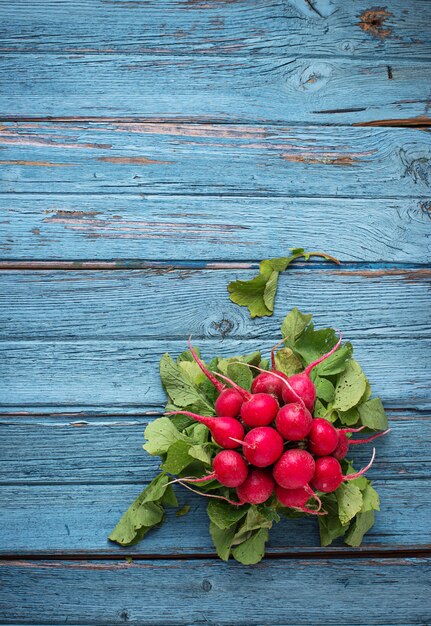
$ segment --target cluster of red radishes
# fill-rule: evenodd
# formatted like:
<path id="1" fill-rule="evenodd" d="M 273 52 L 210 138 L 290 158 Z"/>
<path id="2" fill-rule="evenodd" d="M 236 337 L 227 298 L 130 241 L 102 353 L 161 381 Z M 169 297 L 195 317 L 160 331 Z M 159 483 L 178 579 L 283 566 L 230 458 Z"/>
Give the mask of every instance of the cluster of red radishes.
<path id="1" fill-rule="evenodd" d="M 187 411 L 174 411 L 193 418 L 208 427 L 215 442 L 224 449 L 213 458 L 212 472 L 204 477 L 179 479 L 178 482 L 202 482 L 215 479 L 223 486 L 236 489 L 238 501 L 228 500 L 233 505 L 265 503 L 275 493 L 276 498 L 283 506 L 298 509 L 304 512 L 322 515 L 321 502 L 314 490 L 326 493 L 334 492 L 343 481 L 353 480 L 368 470 L 374 459 L 374 454 L 369 464 L 359 472 L 343 476 L 339 461 L 345 457 L 350 444 L 369 442 L 383 433 L 357 441 L 347 438 L 346 433 L 357 432 L 362 428 L 337 429 L 326 419 L 314 418 L 312 414 L 316 397 L 316 388 L 309 376 L 313 368 L 334 353 L 341 344 L 341 338 L 331 351 L 306 367 L 303 372 L 289 377 L 275 368 L 274 349 L 272 353 L 272 369 L 268 371 L 259 369 L 261 373 L 254 378 L 250 393 L 222 374 L 209 372 L 189 342 L 191 353 L 201 369 L 219 392 L 215 405 L 216 417 L 198 415 Z M 316 508 L 306 508 L 309 498 L 315 499 Z M 242 446 L 242 454 L 235 450 Z M 222 383 L 219 377 L 231 386 Z"/>

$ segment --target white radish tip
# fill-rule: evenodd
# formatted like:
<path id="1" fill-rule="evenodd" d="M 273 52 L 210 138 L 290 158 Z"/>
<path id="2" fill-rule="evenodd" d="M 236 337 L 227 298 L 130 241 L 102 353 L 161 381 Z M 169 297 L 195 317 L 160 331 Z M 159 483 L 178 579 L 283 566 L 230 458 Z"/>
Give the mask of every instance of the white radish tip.
<path id="1" fill-rule="evenodd" d="M 319 509 L 315 510 L 310 509 L 306 507 L 302 507 L 304 508 L 298 508 L 297 510 L 301 511 L 308 514 L 323 516 L 328 514 L 327 511 L 320 511 Z"/>
<path id="2" fill-rule="evenodd" d="M 223 500 L 234 506 L 241 506 L 245 504 L 245 502 L 236 502 L 225 497 L 212 494 L 208 494 L 194 489 L 185 483 L 180 481 L 178 481 L 179 484 L 193 492 L 201 496 L 206 497 Z"/>
<path id="3" fill-rule="evenodd" d="M 367 472 L 371 467 L 372 466 L 375 459 L 376 454 L 376 450 L 377 449 L 373 448 L 373 453 L 370 461 L 367 466 L 363 468 L 358 472 L 345 476 L 343 480 L 353 480 L 361 476 Z"/>
<path id="4" fill-rule="evenodd" d="M 245 441 L 232 437 L 230 437 L 228 438 L 235 442 L 248 448 L 256 449 L 256 445 L 252 445 L 245 442 Z"/>

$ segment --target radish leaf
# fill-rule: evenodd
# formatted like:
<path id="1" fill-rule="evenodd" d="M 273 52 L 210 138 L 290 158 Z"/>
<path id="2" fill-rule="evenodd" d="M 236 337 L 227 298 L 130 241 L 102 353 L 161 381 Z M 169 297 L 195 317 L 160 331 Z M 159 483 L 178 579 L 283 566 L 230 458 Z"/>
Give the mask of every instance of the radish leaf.
<path id="1" fill-rule="evenodd" d="M 307 253 L 301 248 L 291 249 L 291 255 L 287 257 L 274 258 L 261 261 L 259 268 L 259 274 L 253 278 L 247 281 L 239 280 L 230 282 L 228 286 L 231 301 L 241 306 L 247 306 L 252 318 L 258 317 L 269 316 L 273 315 L 275 297 L 277 289 L 279 273 L 286 270 L 291 263 L 297 259 L 302 258 L 307 261 L 313 256 L 318 256 L 339 264 L 340 262 L 332 256 L 319 252 L 313 252 Z"/>

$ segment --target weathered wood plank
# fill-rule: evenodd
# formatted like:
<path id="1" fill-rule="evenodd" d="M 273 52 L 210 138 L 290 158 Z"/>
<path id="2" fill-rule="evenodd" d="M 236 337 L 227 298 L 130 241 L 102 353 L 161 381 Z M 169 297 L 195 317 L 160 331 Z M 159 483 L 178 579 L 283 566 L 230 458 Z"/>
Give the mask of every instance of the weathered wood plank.
<path id="1" fill-rule="evenodd" d="M 431 246 L 429 233 L 430 205 L 425 199 L 301 198 L 190 196 L 146 196 L 126 194 L 114 195 L 64 195 L 7 193 L 0 196 L 0 258 L 5 259 L 142 259 L 173 260 L 250 260 L 285 255 L 289 245 L 300 245 L 309 250 L 323 249 L 343 261 L 429 262 L 431 255 Z M 23 182 L 10 180 L 8 188 L 23 187 Z M 15 177 L 29 168 L 15 166 Z M 70 175 L 74 174 L 74 168 L 69 168 Z"/>
<path id="2" fill-rule="evenodd" d="M 240 338 L 271 339 L 279 334 L 282 315 L 295 306 L 306 312 L 313 312 L 316 325 L 340 328 L 352 338 L 361 337 L 430 337 L 429 296 L 431 273 L 428 269 L 363 269 L 349 270 L 330 265 L 321 269 L 304 267 L 290 270 L 279 278 L 276 315 L 252 321 L 247 309 L 233 304 L 228 297 L 227 284 L 234 279 L 247 280 L 256 274 L 256 270 L 205 270 L 162 268 L 127 271 L 12 271 L 0 272 L 0 339 L 133 339 L 165 339 L 192 335 L 197 343 L 202 338 Z"/>
<path id="3" fill-rule="evenodd" d="M 135 2 L 94 0 L 90 2 L 83 0 L 41 0 L 29 12 L 26 0 L 17 0 L 12 4 L 6 0 L 0 2 L 3 18 L 0 32 L 0 52 L 60 52 L 71 53 L 118 52 L 177 55 L 194 54 L 240 55 L 244 54 L 263 55 L 293 54 L 303 56 L 309 54 L 323 56 L 365 56 L 370 55 L 421 58 L 431 54 L 429 35 L 421 26 L 431 22 L 430 4 L 422 0 L 412 0 L 407 4 L 401 0 L 388 0 L 383 8 L 373 9 L 361 0 L 331 2 L 315 0 L 312 7 L 304 0 L 283 1 L 251 0 L 236 2 L 186 2 L 182 0 Z"/>
<path id="4" fill-rule="evenodd" d="M 166 350 L 174 355 L 183 351 L 186 345 L 186 337 L 182 340 L 129 340 L 11 341 L 0 342 L 3 355 L 0 365 L 0 377 L 3 383 L 1 403 L 3 410 L 18 406 L 24 411 L 26 407 L 53 408 L 57 405 L 66 405 L 71 411 L 75 407 L 110 407 L 117 410 L 126 407 L 138 412 L 148 405 L 162 407 L 166 399 L 159 380 L 158 361 Z M 388 339 L 378 342 L 374 339 L 358 339 L 354 343 L 356 356 L 370 380 L 374 391 L 389 407 L 427 409 L 431 407 L 429 396 L 429 376 L 425 364 L 429 357 L 430 342 L 426 339 L 417 339 L 413 344 L 411 339 Z M 204 358 L 218 354 L 227 355 L 244 354 L 259 348 L 264 352 L 268 352 L 275 338 L 262 340 L 204 340 L 199 342 Z M 345 340 L 350 339 L 346 332 Z"/>
<path id="5" fill-rule="evenodd" d="M 0 483 L 8 484 L 21 483 L 101 483 L 105 482 L 120 483 L 138 483 L 152 480 L 158 469 L 160 458 L 151 456 L 142 449 L 144 429 L 153 418 L 106 418 L 83 420 L 56 418 L 46 418 L 0 417 L 0 428 L 3 450 L 0 465 Z M 377 456 L 369 476 L 374 479 L 413 478 L 425 478 L 430 475 L 431 417 L 389 413 L 393 433 L 375 443 Z M 350 456 L 358 469 L 366 465 L 371 455 L 373 445 L 351 446 Z"/>
<path id="6" fill-rule="evenodd" d="M 399 559 L 365 560 L 288 560 L 266 561 L 252 568 L 217 561 L 101 562 L 88 561 L 62 562 L 3 561 L 1 569 L 2 585 L 0 590 L 3 618 L 6 622 L 27 621 L 30 607 L 32 620 L 55 624 L 68 622 L 73 623 L 122 624 L 126 621 L 132 624 L 261 624 L 263 612 L 265 624 L 286 624 L 286 610 L 289 614 L 289 623 L 306 624 L 409 624 L 428 623 L 430 614 L 429 595 L 430 559 Z M 255 589 L 265 589 L 265 605 L 263 610 L 261 596 Z M 242 611 L 238 610 L 238 594 L 242 599 Z"/>
<path id="7" fill-rule="evenodd" d="M 116 555 L 127 554 L 175 556 L 211 554 L 215 552 L 209 533 L 205 499 L 176 486 L 175 490 L 181 504 L 188 503 L 191 509 L 187 516 L 177 517 L 174 509 L 167 510 L 167 520 L 162 527 L 149 533 L 141 543 L 126 549 L 107 541 L 107 537 L 123 513 L 145 486 L 142 480 L 136 485 L 106 485 L 27 485 L 1 486 L 2 526 L 0 554 L 35 555 L 61 554 Z M 431 532 L 429 523 L 430 495 L 429 480 L 405 479 L 400 477 L 396 480 L 376 480 L 374 484 L 380 495 L 381 511 L 377 513 L 375 525 L 365 536 L 361 551 L 401 549 L 405 548 L 426 549 L 431 547 Z M 302 518 L 297 520 L 290 519 L 275 525 L 271 531 L 268 552 L 272 554 L 326 551 L 320 547 L 318 525 L 314 518 Z M 344 553 L 349 549 L 341 542 L 336 542 L 329 548 Z"/>
<path id="8" fill-rule="evenodd" d="M 36 53 L 29 55 L 4 53 L 0 61 L 0 119 L 59 117 L 98 117 L 150 119 L 239 122 L 262 121 L 348 124 L 404 118 L 408 119 L 420 117 L 423 124 L 430 123 L 427 108 L 431 68 L 428 62 L 378 59 L 365 60 L 306 58 L 283 54 L 279 57 L 250 55 L 233 57 L 205 55 L 184 55 L 179 57 L 106 54 L 66 55 Z"/>
<path id="9" fill-rule="evenodd" d="M 430 183 L 428 172 L 431 151 L 428 133 L 412 129 L 343 127 L 339 128 L 312 126 L 285 128 L 274 126 L 230 126 L 214 124 L 102 123 L 4 123 L 0 134 L 0 175 L 3 181 L 2 191 L 9 193 L 104 193 L 129 192 L 147 194 L 284 196 L 316 196 L 424 198 L 429 193 Z M 316 219 L 323 216 L 316 208 Z"/>

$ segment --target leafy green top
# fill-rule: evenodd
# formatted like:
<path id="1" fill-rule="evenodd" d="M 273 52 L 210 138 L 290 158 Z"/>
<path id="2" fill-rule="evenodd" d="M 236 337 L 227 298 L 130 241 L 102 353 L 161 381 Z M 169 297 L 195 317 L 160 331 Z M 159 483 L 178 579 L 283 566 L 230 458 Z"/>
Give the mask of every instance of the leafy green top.
<path id="1" fill-rule="evenodd" d="M 277 288 L 279 273 L 285 271 L 291 263 L 297 259 L 302 258 L 307 261 L 313 256 L 318 256 L 338 264 L 340 263 L 336 258 L 321 252 L 307 252 L 302 248 L 295 248 L 290 250 L 291 256 L 264 260 L 260 263 L 258 275 L 248 281 L 238 280 L 229 283 L 228 288 L 231 301 L 241 306 L 247 306 L 250 312 L 251 318 L 269 316 L 273 315 L 275 297 Z"/>
<path id="2" fill-rule="evenodd" d="M 161 417 L 151 422 L 145 430 L 145 451 L 161 457 L 161 472 L 140 495 L 122 517 L 109 538 L 123 545 L 132 545 L 144 537 L 148 530 L 163 523 L 166 506 L 179 506 L 167 475 L 190 476 L 204 476 L 210 469 L 213 457 L 221 449 L 211 440 L 208 428 L 178 413 L 172 417 Z M 371 399 L 370 386 L 360 366 L 352 357 L 353 348 L 347 341 L 341 348 L 314 369 L 312 375 L 316 388 L 317 397 L 314 415 L 330 420 L 337 426 L 364 426 L 370 430 L 383 430 L 387 428 L 387 420 L 380 398 Z M 304 514 L 283 508 L 273 498 L 263 505 L 235 507 L 221 500 L 208 498 L 208 514 L 210 521 L 210 533 L 219 557 L 225 560 L 231 555 L 243 564 L 257 563 L 263 556 L 270 529 L 282 517 L 298 517 Z M 364 535 L 374 524 L 374 511 L 379 509 L 379 498 L 368 479 L 361 477 L 342 485 L 332 494 L 319 494 L 327 514 L 319 517 L 321 545 L 327 546 L 341 536 L 349 546 L 359 546 Z M 189 351 L 185 351 L 175 361 L 166 353 L 160 361 L 160 375 L 168 397 L 167 411 L 186 410 L 213 416 L 216 391 L 195 363 Z M 311 315 L 301 313 L 296 307 L 285 318 L 282 325 L 283 346 L 276 354 L 276 367 L 288 375 L 301 371 L 306 365 L 331 349 L 337 341 L 336 333 L 331 327 L 315 330 Z M 210 369 L 223 373 L 245 388 L 249 389 L 256 371 L 247 365 L 259 365 L 267 369 L 269 365 L 257 351 L 248 355 L 226 358 L 214 357 L 209 364 Z M 235 493 L 212 480 L 193 487 L 207 496 L 215 495 L 234 498 Z M 354 469 L 349 461 L 343 460 L 343 473 L 353 473 Z M 187 504 L 177 512 L 181 516 L 188 512 Z"/>

